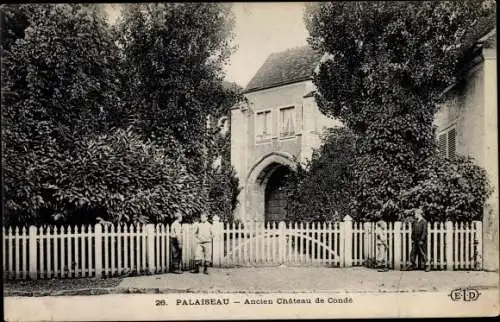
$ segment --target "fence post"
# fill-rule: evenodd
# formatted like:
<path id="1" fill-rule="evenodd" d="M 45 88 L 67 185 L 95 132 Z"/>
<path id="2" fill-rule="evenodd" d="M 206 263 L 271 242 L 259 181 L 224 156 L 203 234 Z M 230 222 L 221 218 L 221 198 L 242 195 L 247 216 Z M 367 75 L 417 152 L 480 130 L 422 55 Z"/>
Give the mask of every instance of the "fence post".
<path id="1" fill-rule="evenodd" d="M 286 226 L 285 222 L 281 221 L 280 221 L 278 225 L 279 233 L 279 256 L 280 264 L 284 264 L 285 263 L 285 259 L 286 241 L 285 237 L 286 231 L 285 233 L 286 227 Z"/>
<path id="2" fill-rule="evenodd" d="M 103 277 L 102 276 L 102 225 L 100 224 L 96 224 L 94 228 L 95 248 L 94 257 L 95 255 L 95 274 L 97 278 Z"/>
<path id="3" fill-rule="evenodd" d="M 402 223 L 398 221 L 394 223 L 393 237 L 394 247 L 394 269 L 397 270 L 401 270 L 401 227 Z"/>
<path id="4" fill-rule="evenodd" d="M 154 225 L 152 224 L 147 224 L 146 227 L 147 253 L 146 251 L 148 269 L 151 274 L 155 273 L 155 246 L 154 248 L 155 242 L 155 232 Z"/>
<path id="5" fill-rule="evenodd" d="M 483 226 L 481 221 L 473 221 L 474 233 L 474 267 L 479 270 L 483 269 L 483 263 L 482 259 L 483 255 L 483 241 L 482 232 Z"/>
<path id="6" fill-rule="evenodd" d="M 342 256 L 341 261 L 343 261 L 343 266 L 346 267 L 351 267 L 352 265 L 352 241 L 353 237 L 352 228 L 352 217 L 348 215 L 346 215 L 343 220 L 344 225 L 343 230 L 343 236 L 340 237 L 343 239 L 343 252 Z"/>
<path id="7" fill-rule="evenodd" d="M 37 263 L 37 231 L 37 227 L 33 226 L 29 226 L 29 273 L 30 279 L 35 280 L 37 279 L 38 272 Z"/>
<path id="8" fill-rule="evenodd" d="M 453 244 L 453 235 L 454 233 L 453 228 L 453 224 L 451 221 L 447 221 L 445 225 L 446 229 L 446 269 L 449 270 L 453 270 L 453 263 L 454 265 L 453 257 L 453 253 L 454 249 Z"/>
<path id="9" fill-rule="evenodd" d="M 221 266 L 223 246 L 223 224 L 220 220 L 219 216 L 215 215 L 214 214 L 213 221 L 213 231 L 214 235 L 213 242 L 212 262 L 214 267 L 219 267 Z"/>
<path id="10" fill-rule="evenodd" d="M 363 225 L 363 246 L 364 244 L 363 251 L 363 265 L 368 265 L 370 257 L 370 238 L 371 234 L 370 229 L 370 223 L 368 222 L 364 222 Z"/>

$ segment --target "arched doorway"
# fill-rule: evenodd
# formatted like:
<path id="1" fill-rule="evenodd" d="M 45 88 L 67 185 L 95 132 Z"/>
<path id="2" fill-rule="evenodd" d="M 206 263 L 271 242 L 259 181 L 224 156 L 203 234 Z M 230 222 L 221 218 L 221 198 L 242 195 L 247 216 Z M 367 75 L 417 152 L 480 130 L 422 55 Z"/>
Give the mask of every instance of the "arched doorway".
<path id="1" fill-rule="evenodd" d="M 280 152 L 273 152 L 261 157 L 250 170 L 246 182 L 242 197 L 243 214 L 240 218 L 244 221 L 250 220 L 259 222 L 264 221 L 284 220 L 283 216 L 287 214 L 282 210 L 278 210 L 284 202 L 284 193 L 281 193 L 285 181 L 288 177 L 286 172 L 293 172 L 297 168 L 292 155 Z"/>
<path id="2" fill-rule="evenodd" d="M 287 219 L 287 198 L 285 189 L 291 170 L 286 166 L 279 166 L 270 176 L 267 182 L 265 193 L 265 221 L 277 221 L 275 222 L 283 221 Z"/>

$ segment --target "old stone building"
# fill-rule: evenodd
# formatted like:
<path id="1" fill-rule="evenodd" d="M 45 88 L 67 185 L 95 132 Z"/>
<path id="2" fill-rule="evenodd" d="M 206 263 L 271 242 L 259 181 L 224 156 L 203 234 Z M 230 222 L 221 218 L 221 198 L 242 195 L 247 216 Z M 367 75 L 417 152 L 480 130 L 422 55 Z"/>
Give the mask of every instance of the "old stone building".
<path id="1" fill-rule="evenodd" d="M 286 201 L 281 189 L 288 172 L 294 169 L 295 160 L 303 161 L 311 156 L 312 150 L 320 144 L 320 137 L 326 127 L 343 126 L 339 121 L 325 117 L 319 110 L 312 94 L 314 90 L 311 80 L 313 71 L 322 57 L 306 46 L 270 55 L 249 83 L 245 91 L 246 103 L 233 107 L 231 113 L 231 161 L 237 172 L 243 189 L 239 196 L 239 204 L 234 215 L 242 221 L 271 221 L 282 220 L 286 215 L 284 207 Z M 462 81 L 446 90 L 443 94 L 446 99 L 435 120 L 441 153 L 451 156 L 456 153 L 473 156 L 479 164 L 487 170 L 495 190 L 485 211 L 485 246 L 488 242 L 495 246 L 485 247 L 485 257 L 495 257 L 498 269 L 498 227 L 498 211 L 497 107 L 496 84 L 496 29 L 485 31 L 471 43 L 472 48 L 464 69 Z"/>
<path id="2" fill-rule="evenodd" d="M 320 134 L 324 128 L 342 125 L 337 121 L 329 119 L 320 113 L 314 101 L 311 78 L 313 70 L 321 57 L 307 46 L 270 55 L 249 83 L 245 90 L 246 103 L 233 107 L 231 115 L 231 161 L 237 172 L 243 189 L 240 194 L 236 217 L 242 220 L 253 220 L 257 221 L 270 220 L 274 221 L 283 219 L 285 215 L 284 203 L 285 199 L 281 189 L 288 171 L 292 171 L 296 160 L 303 160 L 311 155 L 312 149 L 320 143 Z"/>

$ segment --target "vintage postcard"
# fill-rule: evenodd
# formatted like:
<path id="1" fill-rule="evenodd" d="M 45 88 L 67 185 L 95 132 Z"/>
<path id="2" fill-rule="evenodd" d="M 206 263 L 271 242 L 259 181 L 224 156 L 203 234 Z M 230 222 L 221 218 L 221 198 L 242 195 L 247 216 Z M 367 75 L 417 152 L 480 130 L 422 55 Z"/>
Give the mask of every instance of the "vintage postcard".
<path id="1" fill-rule="evenodd" d="M 487 1 L 376 2 L 44 4 L 2 4 L 2 144 L 3 192 L 2 261 L 5 321 L 105 321 L 321 318 L 483 317 L 499 315 L 499 244 L 496 1 Z"/>

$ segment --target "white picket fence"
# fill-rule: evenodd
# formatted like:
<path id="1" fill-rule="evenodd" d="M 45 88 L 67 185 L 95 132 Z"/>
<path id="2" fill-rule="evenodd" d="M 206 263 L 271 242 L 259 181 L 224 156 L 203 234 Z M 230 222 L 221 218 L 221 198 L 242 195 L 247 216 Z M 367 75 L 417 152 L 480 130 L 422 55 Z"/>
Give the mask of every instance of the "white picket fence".
<path id="1" fill-rule="evenodd" d="M 19 279 L 30 277 L 31 279 L 46 278 L 91 277 L 112 276 L 133 272 L 137 274 L 146 273 L 159 273 L 168 272 L 170 252 L 169 229 L 167 225 L 120 225 L 116 226 L 99 224 L 94 226 L 66 227 L 47 226 L 43 227 L 15 228 L 2 229 L 3 237 L 3 265 L 5 277 Z"/>
<path id="2" fill-rule="evenodd" d="M 3 228 L 3 260 L 4 278 L 21 279 L 91 277 L 102 277 L 129 274 L 151 274 L 168 272 L 170 267 L 170 238 L 168 225 L 98 225 L 92 226 L 68 227 L 43 227 Z M 302 223 L 257 223 L 233 224 L 214 222 L 213 263 L 214 267 L 281 265 L 295 265 L 345 267 L 366 265 L 376 257 L 376 236 L 381 233 L 375 229 L 376 223 L 356 223 L 347 216 L 342 222 Z M 478 221 L 470 223 L 428 223 L 427 263 L 432 269 L 463 270 L 482 269 L 482 224 Z M 387 223 L 386 235 L 387 245 L 386 251 L 389 267 L 398 270 L 409 265 L 411 246 L 411 223 Z M 196 243 L 194 239 L 194 224 L 183 224 L 183 269 L 193 268 Z"/>
<path id="3" fill-rule="evenodd" d="M 368 265 L 376 259 L 377 237 L 381 232 L 376 230 L 376 223 L 371 222 L 365 223 L 352 222 L 348 216 L 343 222 L 260 223 L 233 224 L 215 223 L 214 227 L 216 232 L 213 245 L 213 255 L 214 265 L 219 267 L 276 265 L 285 264 L 291 266 L 297 265 L 345 267 Z M 460 223 L 444 222 L 428 223 L 427 265 L 436 270 L 469 270 L 482 268 L 482 222 L 476 221 L 469 223 Z M 395 222 L 386 224 L 385 234 L 387 243 L 385 249 L 389 267 L 397 270 L 404 269 L 410 265 L 411 240 L 411 222 Z"/>

